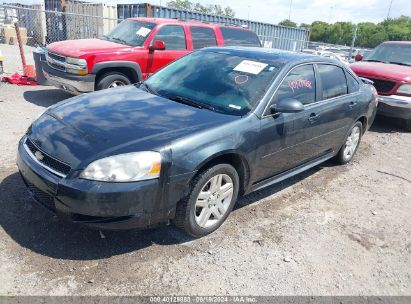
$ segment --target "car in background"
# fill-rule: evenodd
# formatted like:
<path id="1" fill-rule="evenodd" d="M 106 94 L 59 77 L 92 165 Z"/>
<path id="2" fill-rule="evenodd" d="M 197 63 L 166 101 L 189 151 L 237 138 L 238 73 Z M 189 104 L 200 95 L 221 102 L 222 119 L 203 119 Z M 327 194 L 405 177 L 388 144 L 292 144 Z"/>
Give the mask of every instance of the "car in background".
<path id="1" fill-rule="evenodd" d="M 317 55 L 324 57 L 329 58 L 336 60 L 341 63 L 344 64 L 349 64 L 348 59 L 348 57 L 347 57 L 342 54 L 336 53 L 329 51 L 317 51 Z"/>
<path id="2" fill-rule="evenodd" d="M 394 41 L 392 42 L 385 42 L 381 44 L 366 56 L 363 60 L 350 65 L 351 69 L 359 76 L 372 80 L 379 95 L 379 99 L 378 114 L 385 116 L 403 119 L 406 130 L 411 131 L 411 41 Z"/>
<path id="3" fill-rule="evenodd" d="M 168 65 L 140 84 L 86 94 L 66 100 L 47 109 L 30 127 L 19 143 L 17 163 L 22 177 L 35 199 L 52 211 L 74 222 L 102 229 L 145 228 L 170 221 L 196 238 L 211 233 L 223 223 L 235 205 L 238 196 L 266 187 L 302 172 L 334 157 L 342 165 L 352 160 L 364 133 L 372 124 L 376 110 L 376 90 L 370 85 L 364 84 L 346 66 L 329 59 L 299 53 L 260 48 L 214 47 L 194 52 Z"/>
<path id="4" fill-rule="evenodd" d="M 261 42 L 255 33 L 245 28 L 238 26 L 227 26 L 189 21 L 181 21 L 173 19 L 139 18 L 131 18 L 123 21 L 108 34 L 98 39 L 85 39 L 56 42 L 48 45 L 46 54 L 47 64 L 43 65 L 44 74 L 50 84 L 74 94 L 78 94 L 135 83 L 143 80 L 162 67 L 194 50 L 214 46 L 250 46 L 261 47 Z"/>

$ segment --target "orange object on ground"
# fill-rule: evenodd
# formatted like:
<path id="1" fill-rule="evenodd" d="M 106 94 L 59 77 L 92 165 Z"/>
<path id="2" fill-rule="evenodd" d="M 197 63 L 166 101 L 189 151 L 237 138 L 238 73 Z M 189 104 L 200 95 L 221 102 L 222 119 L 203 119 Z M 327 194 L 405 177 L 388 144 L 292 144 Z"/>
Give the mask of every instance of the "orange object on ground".
<path id="1" fill-rule="evenodd" d="M 7 82 L 11 84 L 23 85 L 27 85 L 32 86 L 37 85 L 37 82 L 33 79 L 28 77 L 22 76 L 18 73 L 15 73 L 9 77 L 3 77 L 3 81 Z"/>
<path id="2" fill-rule="evenodd" d="M 35 79 L 36 78 L 36 74 L 34 65 L 27 65 L 23 67 L 23 72 L 26 77 Z"/>

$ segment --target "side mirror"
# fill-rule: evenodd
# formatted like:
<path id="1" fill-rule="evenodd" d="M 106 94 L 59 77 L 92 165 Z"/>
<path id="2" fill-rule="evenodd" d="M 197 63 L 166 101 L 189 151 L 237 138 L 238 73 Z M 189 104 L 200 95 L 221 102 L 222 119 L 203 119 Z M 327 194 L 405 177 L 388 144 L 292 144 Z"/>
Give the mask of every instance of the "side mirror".
<path id="1" fill-rule="evenodd" d="M 362 60 L 364 56 L 362 54 L 358 53 L 359 54 L 355 55 L 355 61 L 357 62 Z"/>
<path id="2" fill-rule="evenodd" d="M 295 99 L 287 98 L 289 99 L 284 99 L 279 101 L 275 103 L 270 106 L 271 113 L 296 113 L 304 111 L 304 105 L 299 101 Z"/>
<path id="3" fill-rule="evenodd" d="M 150 49 L 150 51 L 160 50 L 164 50 L 166 49 L 166 45 L 164 41 L 160 40 L 156 40 L 152 42 L 152 44 L 149 49 Z"/>

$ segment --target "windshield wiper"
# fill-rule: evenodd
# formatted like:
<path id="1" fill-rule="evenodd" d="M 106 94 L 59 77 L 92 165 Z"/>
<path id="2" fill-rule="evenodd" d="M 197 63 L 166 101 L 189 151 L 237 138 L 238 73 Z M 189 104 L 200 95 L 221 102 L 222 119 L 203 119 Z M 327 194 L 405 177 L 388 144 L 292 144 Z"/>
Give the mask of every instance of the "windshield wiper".
<path id="1" fill-rule="evenodd" d="M 106 37 L 109 39 L 120 43 L 123 44 L 127 45 L 127 42 L 124 40 L 120 38 L 116 37 Z"/>
<path id="2" fill-rule="evenodd" d="M 411 64 L 404 63 L 400 62 L 389 62 L 387 63 L 393 64 L 407 66 L 411 66 Z"/>
<path id="3" fill-rule="evenodd" d="M 171 100 L 188 105 L 201 109 L 205 109 L 216 112 L 216 109 L 213 107 L 207 104 L 184 97 L 176 95 L 166 95 L 168 96 L 163 96 Z"/>
<path id="4" fill-rule="evenodd" d="M 367 60 L 368 59 L 362 61 L 371 62 L 378 62 L 385 63 L 387 62 L 379 60 L 373 59 L 369 59 Z"/>
<path id="5" fill-rule="evenodd" d="M 147 84 L 143 81 L 141 81 L 135 84 L 135 85 L 139 87 L 137 88 L 142 88 L 149 93 L 153 94 L 154 95 L 158 95 L 156 96 L 160 95 Z"/>

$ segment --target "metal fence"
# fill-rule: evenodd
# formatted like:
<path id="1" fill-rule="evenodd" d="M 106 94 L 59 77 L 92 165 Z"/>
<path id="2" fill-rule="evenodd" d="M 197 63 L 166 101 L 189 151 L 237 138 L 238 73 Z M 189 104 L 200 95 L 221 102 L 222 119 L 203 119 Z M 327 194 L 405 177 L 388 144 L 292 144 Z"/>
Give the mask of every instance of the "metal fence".
<path id="1" fill-rule="evenodd" d="M 272 48 L 276 48 L 286 50 L 300 50 L 307 47 L 309 36 L 309 31 L 305 29 L 288 27 L 242 19 L 213 15 L 190 11 L 181 10 L 165 7 L 153 5 L 146 3 L 140 4 L 117 4 L 118 19 L 123 19 L 133 17 L 143 17 L 166 18 L 170 18 L 184 20 L 194 20 L 198 21 L 231 25 L 247 26 L 250 29 L 256 32 L 265 47 Z"/>
<path id="2" fill-rule="evenodd" d="M 157 6 L 152 6 L 146 3 L 133 5 L 122 5 L 112 6 L 99 3 L 91 3 L 69 2 L 64 8 L 51 5 L 51 1 L 45 1 L 46 5 L 0 5 L 0 43 L 16 44 L 16 34 L 11 19 L 18 18 L 24 43 L 30 46 L 43 46 L 49 43 L 70 39 L 95 38 L 107 33 L 121 20 L 131 17 L 143 17 L 172 18 L 184 20 L 195 20 L 204 22 L 246 26 L 257 33 L 265 47 L 289 50 L 299 50 L 305 48 L 308 43 L 309 33 L 306 29 L 293 28 L 246 20 L 179 10 Z"/>
<path id="3" fill-rule="evenodd" d="M 109 7 L 103 4 L 98 5 L 94 4 L 83 5 L 81 6 L 74 4 L 67 7 L 65 12 L 46 10 L 43 5 L 32 5 L 28 6 L 24 5 L 15 6 L 7 5 L 0 5 L 0 23 L 0 43 L 11 44 L 16 44 L 16 35 L 14 26 L 12 21 L 15 17 L 18 21 L 23 39 L 23 43 L 30 46 L 44 46 L 53 42 L 72 39 L 93 38 L 99 37 L 111 31 L 114 26 L 118 24 L 117 12 L 115 6 L 111 11 Z M 110 17 L 104 17 L 104 15 L 110 15 Z"/>

